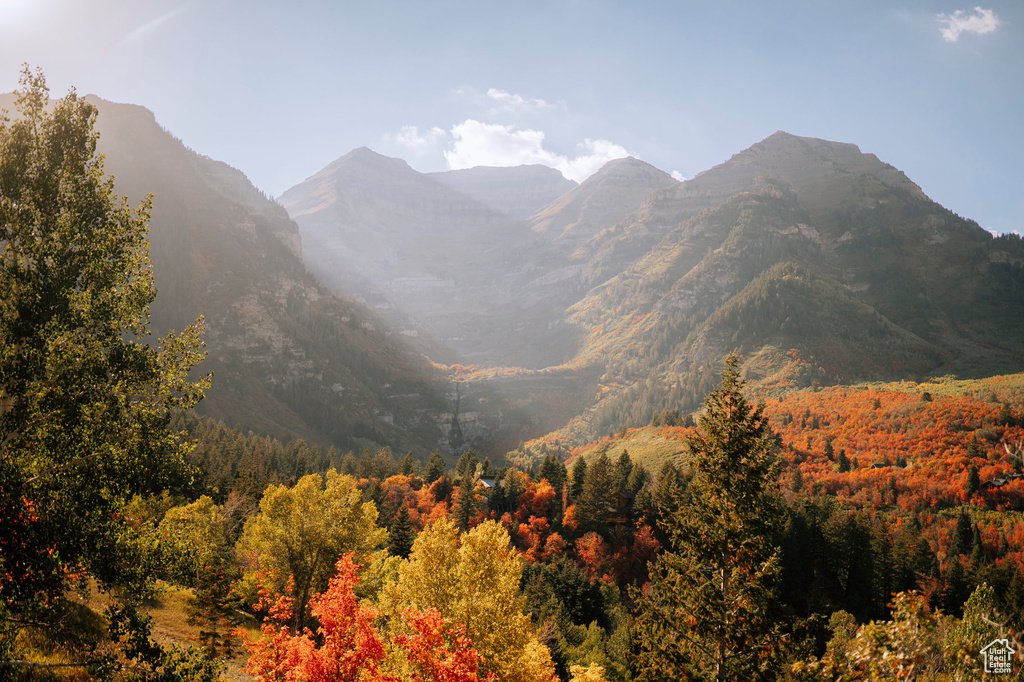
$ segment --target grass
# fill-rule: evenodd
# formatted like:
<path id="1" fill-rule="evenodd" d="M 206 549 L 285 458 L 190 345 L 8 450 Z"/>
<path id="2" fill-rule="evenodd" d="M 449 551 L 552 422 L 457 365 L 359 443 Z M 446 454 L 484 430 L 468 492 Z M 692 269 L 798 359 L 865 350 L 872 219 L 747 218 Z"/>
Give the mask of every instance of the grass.
<path id="1" fill-rule="evenodd" d="M 670 429 L 658 427 L 642 427 L 628 430 L 625 434 L 611 439 L 605 438 L 582 448 L 577 452 L 577 456 L 582 456 L 588 460 L 598 457 L 604 451 L 613 462 L 621 455 L 623 450 L 627 450 L 634 465 L 643 465 L 652 475 L 656 475 L 665 461 L 671 461 L 676 467 L 683 467 L 686 461 L 685 446 L 683 442 L 680 429 Z"/>
<path id="2" fill-rule="evenodd" d="M 48 665 L 74 663 L 80 659 L 76 653 L 82 643 L 105 640 L 107 624 L 104 614 L 111 601 L 109 595 L 99 592 L 93 584 L 88 595 L 69 594 L 66 604 L 71 625 L 67 629 L 69 633 L 57 640 L 50 631 L 27 628 L 20 633 L 15 645 L 14 658 Z M 152 617 L 152 638 L 163 646 L 199 646 L 199 627 L 188 624 L 186 607 L 192 595 L 191 589 L 179 587 L 158 581 L 156 598 L 147 602 L 142 610 Z M 90 679 L 82 669 L 73 667 L 54 668 L 23 668 L 18 679 L 27 682 L 73 682 Z M 221 679 L 230 682 L 251 682 L 252 678 L 242 671 L 249 655 L 243 650 L 233 658 L 225 660 Z M 258 625 L 252 617 L 244 616 L 241 626 L 252 637 L 258 637 L 260 633 Z"/>

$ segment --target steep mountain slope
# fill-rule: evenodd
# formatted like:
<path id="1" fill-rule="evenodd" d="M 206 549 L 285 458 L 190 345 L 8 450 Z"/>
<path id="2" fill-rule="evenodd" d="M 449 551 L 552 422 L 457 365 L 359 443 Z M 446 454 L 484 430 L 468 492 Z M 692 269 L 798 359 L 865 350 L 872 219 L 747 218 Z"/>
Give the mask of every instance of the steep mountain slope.
<path id="1" fill-rule="evenodd" d="M 557 170 L 541 165 L 524 165 L 515 167 L 481 167 L 432 173 L 426 174 L 453 189 L 464 194 L 501 213 L 517 220 L 525 220 L 575 187 L 577 183 L 566 178 Z"/>
<path id="2" fill-rule="evenodd" d="M 389 334 L 363 304 L 332 294 L 307 271 L 299 258 L 299 231 L 283 209 L 254 188 L 239 171 L 190 151 L 157 124 L 152 113 L 139 106 L 117 104 L 90 97 L 99 110 L 100 151 L 106 155 L 106 171 L 116 177 L 116 190 L 135 202 L 152 191 L 155 200 L 150 227 L 151 256 L 158 293 L 152 309 L 152 328 L 157 335 L 205 315 L 209 358 L 199 369 L 216 373 L 200 411 L 245 427 L 285 437 L 303 437 L 349 449 L 376 443 L 426 451 L 441 440 L 443 416 L 448 410 L 444 384 L 429 365 Z"/>

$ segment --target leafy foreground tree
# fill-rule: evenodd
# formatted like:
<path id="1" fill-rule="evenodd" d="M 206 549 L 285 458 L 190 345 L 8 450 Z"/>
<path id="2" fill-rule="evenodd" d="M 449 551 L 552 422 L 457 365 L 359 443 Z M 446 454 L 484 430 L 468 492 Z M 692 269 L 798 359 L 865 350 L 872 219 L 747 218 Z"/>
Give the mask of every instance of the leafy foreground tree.
<path id="1" fill-rule="evenodd" d="M 201 397 L 209 379 L 190 382 L 188 372 L 203 357 L 200 322 L 151 346 L 138 340 L 147 334 L 148 308 L 155 295 L 147 243 L 148 199 L 135 211 L 113 195 L 113 178 L 104 177 L 102 157 L 96 155 L 95 108 L 72 92 L 51 106 L 43 74 L 24 68 L 16 97 L 17 119 L 0 118 L 0 647 L 0 658 L 7 658 L 16 632 L 27 625 L 58 632 L 67 609 L 59 608 L 68 589 L 93 575 L 102 588 L 123 597 L 111 610 L 112 628 L 132 626 L 120 635 L 139 644 L 133 651 L 153 653 L 143 622 L 132 611 L 131 602 L 143 593 L 149 574 L 148 558 L 121 512 L 134 494 L 147 494 L 188 483 L 189 471 L 185 457 L 192 444 L 167 428 L 172 409 L 192 407 Z"/>
<path id="2" fill-rule="evenodd" d="M 529 617 L 524 613 L 524 599 L 518 591 L 522 570 L 521 561 L 512 548 L 507 530 L 493 521 L 486 521 L 461 537 L 452 520 L 442 519 L 422 531 L 416 538 L 410 557 L 399 566 L 398 580 L 385 584 L 381 594 L 381 610 L 395 627 L 407 608 L 422 612 L 435 608 L 443 617 L 464 625 L 466 634 L 483 659 L 480 670 L 484 673 L 494 673 L 501 682 L 550 682 L 554 673 L 554 668 L 547 648 L 536 639 Z"/>
<path id="3" fill-rule="evenodd" d="M 777 509 L 777 465 L 773 442 L 762 405 L 753 408 L 744 397 L 735 356 L 727 359 L 721 386 L 707 396 L 697 431 L 688 438 L 692 475 L 687 503 L 663 520 L 673 548 L 653 563 L 648 588 L 633 592 L 640 611 L 635 624 L 642 680 L 740 680 L 773 679 L 777 664 L 777 633 L 771 610 L 780 571 L 780 551 L 771 542 Z"/>
<path id="4" fill-rule="evenodd" d="M 253 604 L 260 581 L 277 594 L 283 594 L 286 583 L 292 581 L 292 631 L 301 632 L 305 626 L 309 602 L 313 596 L 326 590 L 338 558 L 345 553 L 355 552 L 356 561 L 365 562 L 373 552 L 382 548 L 387 538 L 387 531 L 377 527 L 377 510 L 373 502 L 362 502 L 362 496 L 353 477 L 340 474 L 331 469 L 325 475 L 311 474 L 303 477 L 291 488 L 281 485 L 269 485 L 260 503 L 260 512 L 248 521 L 236 547 L 250 566 L 237 590 Z"/>
<path id="5" fill-rule="evenodd" d="M 283 597 L 268 605 L 271 616 L 263 625 L 261 639 L 246 644 L 251 653 L 246 670 L 258 682 L 293 680 L 332 682 L 399 682 L 404 679 L 420 682 L 476 682 L 482 678 L 477 674 L 481 659 L 464 633 L 464 628 L 444 619 L 435 608 L 422 612 L 411 609 L 404 611 L 401 617 L 411 634 L 398 634 L 390 644 L 400 651 L 406 671 L 401 677 L 388 669 L 388 646 L 372 622 L 379 614 L 375 608 L 359 605 L 353 590 L 360 580 L 350 552 L 336 563 L 337 574 L 331 579 L 327 591 L 311 599 L 311 613 L 320 624 L 315 634 L 307 628 L 299 634 L 290 629 L 292 601 Z M 269 592 L 264 591 L 264 598 L 269 598 Z"/>

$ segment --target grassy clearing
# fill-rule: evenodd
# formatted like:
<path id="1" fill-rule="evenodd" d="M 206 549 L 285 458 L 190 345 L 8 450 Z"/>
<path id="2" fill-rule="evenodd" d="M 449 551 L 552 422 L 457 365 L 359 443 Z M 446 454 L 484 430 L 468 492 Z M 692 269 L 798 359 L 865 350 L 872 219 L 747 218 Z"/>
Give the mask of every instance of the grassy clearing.
<path id="1" fill-rule="evenodd" d="M 68 630 L 72 633 L 58 642 L 46 631 L 28 628 L 19 633 L 14 654 L 16 659 L 51 665 L 76 663 L 80 658 L 76 653 L 80 648 L 78 644 L 91 641 L 103 641 L 108 626 L 104 613 L 110 603 L 109 595 L 99 592 L 93 584 L 88 595 L 69 595 L 67 608 L 74 625 Z M 152 636 L 161 645 L 199 646 L 199 628 L 187 623 L 187 604 L 192 595 L 191 589 L 178 587 L 158 581 L 156 598 L 146 603 L 143 610 L 153 618 Z M 80 668 L 61 667 L 57 668 L 24 668 L 17 679 L 27 682 L 76 682 L 90 679 Z M 251 682 L 252 678 L 242 671 L 249 655 L 243 650 L 233 658 L 223 661 L 225 665 L 221 678 L 230 682 Z M 254 619 L 244 615 L 241 626 L 252 637 L 259 637 L 260 630 Z"/>

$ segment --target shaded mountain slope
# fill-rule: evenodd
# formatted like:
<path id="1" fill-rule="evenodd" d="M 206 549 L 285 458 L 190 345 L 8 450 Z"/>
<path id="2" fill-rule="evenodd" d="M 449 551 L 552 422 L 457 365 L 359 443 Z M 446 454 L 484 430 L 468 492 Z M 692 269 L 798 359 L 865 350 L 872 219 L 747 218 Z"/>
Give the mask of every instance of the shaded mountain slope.
<path id="1" fill-rule="evenodd" d="M 141 107 L 88 98 L 99 108 L 100 151 L 106 155 L 106 171 L 116 177 L 116 190 L 135 201 L 151 192 L 155 195 L 150 231 L 151 254 L 158 293 L 152 309 L 152 329 L 159 334 L 205 315 L 209 357 L 200 370 L 215 372 L 214 382 L 199 410 L 228 422 L 286 438 L 298 436 L 350 449 L 373 443 L 426 451 L 442 438 L 439 415 L 447 411 L 444 384 L 427 363 L 394 338 L 363 304 L 332 294 L 309 273 L 300 261 L 298 228 L 283 209 L 256 190 L 239 171 L 188 150 L 156 123 L 152 113 Z"/>

